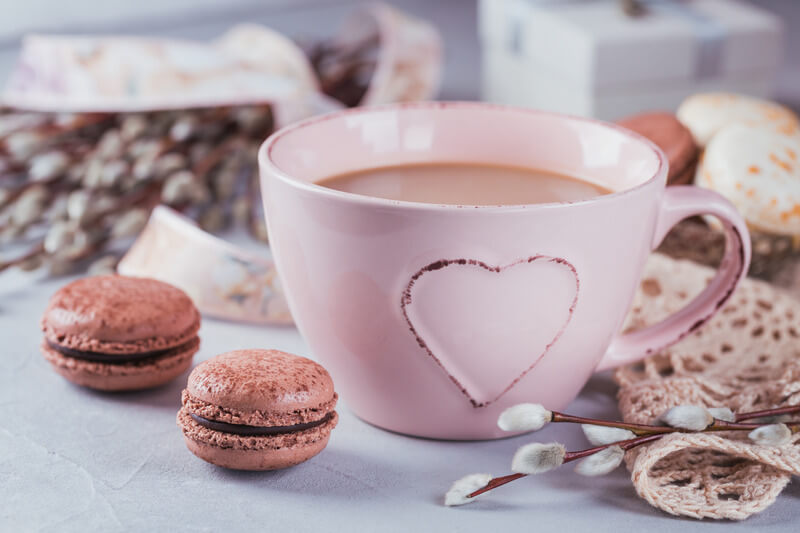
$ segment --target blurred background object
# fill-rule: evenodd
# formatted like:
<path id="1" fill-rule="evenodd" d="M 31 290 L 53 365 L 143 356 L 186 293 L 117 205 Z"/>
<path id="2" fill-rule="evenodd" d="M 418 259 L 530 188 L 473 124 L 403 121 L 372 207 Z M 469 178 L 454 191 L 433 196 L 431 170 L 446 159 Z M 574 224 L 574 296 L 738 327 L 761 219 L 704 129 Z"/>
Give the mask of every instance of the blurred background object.
<path id="1" fill-rule="evenodd" d="M 227 28 L 244 21 L 263 24 L 293 37 L 326 37 L 343 22 L 353 7 L 363 4 L 364 0 L 204 0 L 140 0 L 133 2 L 118 0 L 74 0 L 70 2 L 59 2 L 52 0 L 26 0 L 6 9 L 0 24 L 0 84 L 4 81 L 17 56 L 20 37 L 31 32 L 64 33 L 104 33 L 141 34 L 206 39 L 219 35 Z M 480 64 L 481 49 L 477 33 L 477 0 L 394 0 L 391 4 L 413 15 L 424 18 L 439 27 L 447 50 L 441 96 L 447 99 L 478 99 L 480 95 Z M 795 0 L 750 0 L 751 4 L 772 12 L 783 21 L 785 28 L 784 64 L 778 73 L 773 97 L 800 110 L 800 3 Z M 562 43 L 552 43 L 551 48 L 557 48 Z"/>
<path id="2" fill-rule="evenodd" d="M 214 40 L 183 39 L 115 34 L 26 35 L 1 99 L 7 108 L 0 108 L 0 243 L 4 244 L 0 271 L 13 266 L 32 271 L 45 264 L 51 274 L 62 274 L 87 266 L 92 273 L 113 270 L 118 258 L 144 226 L 152 209 L 160 203 L 173 207 L 210 232 L 219 232 L 236 223 L 259 241 L 267 241 L 258 186 L 256 152 L 262 141 L 278 127 L 320 112 L 346 107 L 432 98 L 440 85 L 441 46 L 435 27 L 381 3 L 371 3 L 353 11 L 342 28 L 330 24 L 327 38 L 300 37 L 299 46 L 277 31 L 256 24 L 236 25 Z"/>
<path id="3" fill-rule="evenodd" d="M 783 28 L 780 18 L 766 10 L 738 0 L 664 0 L 559 2 L 514 0 L 480 0 L 479 31 L 483 49 L 483 96 L 487 100 L 609 120 L 647 110 L 676 108 L 684 98 L 696 92 L 725 91 L 769 98 L 782 60 Z"/>
<path id="4" fill-rule="evenodd" d="M 399 55 L 391 68 L 380 65 L 375 32 L 396 23 L 396 16 L 349 19 L 355 9 L 371 3 L 357 0 L 229 0 L 223 4 L 215 0 L 75 0 L 67 4 L 50 0 L 31 0 L 15 5 L 0 22 L 0 84 L 5 84 L 20 53 L 24 35 L 140 35 L 208 42 L 245 21 L 240 40 L 222 45 L 257 66 L 268 55 L 249 43 L 265 25 L 301 45 L 288 53 L 301 55 L 320 89 L 337 105 L 350 106 L 429 97 L 438 85 L 440 60 L 444 71 L 439 96 L 445 99 L 481 99 L 481 81 L 490 99 L 614 119 L 638 109 L 674 111 L 684 95 L 711 87 L 763 95 L 800 110 L 800 3 L 795 0 L 750 1 L 746 0 L 567 0 L 394 0 L 392 6 L 429 22 L 442 34 L 445 56 L 416 48 L 414 31 L 388 49 Z M 3 157 L 0 163 L 0 260 L 31 270 L 46 263 L 55 274 L 79 265 L 97 272 L 110 269 L 160 201 L 178 208 L 208 230 L 218 232 L 238 222 L 262 242 L 266 237 L 254 175 L 254 151 L 279 121 L 272 106 L 263 103 L 202 109 L 143 110 L 139 113 L 36 113 L 0 112 Z M 730 73 L 728 78 L 697 80 L 696 69 L 709 59 L 718 73 Z M 676 24 L 659 25 L 663 6 L 677 6 L 683 11 L 664 16 L 680 19 Z M 427 82 L 421 86 L 403 73 L 410 59 Z M 9 244 L 23 245 L 21 255 L 9 256 Z M 549 39 L 535 25 L 546 20 Z M 714 30 L 704 37 L 698 33 L 704 24 Z M 384 80 L 377 91 L 367 85 L 377 79 Z M 703 15 L 696 21 L 686 17 L 695 11 Z M 547 64 L 561 70 L 557 77 Z M 124 244 L 111 250 L 114 240 Z"/>

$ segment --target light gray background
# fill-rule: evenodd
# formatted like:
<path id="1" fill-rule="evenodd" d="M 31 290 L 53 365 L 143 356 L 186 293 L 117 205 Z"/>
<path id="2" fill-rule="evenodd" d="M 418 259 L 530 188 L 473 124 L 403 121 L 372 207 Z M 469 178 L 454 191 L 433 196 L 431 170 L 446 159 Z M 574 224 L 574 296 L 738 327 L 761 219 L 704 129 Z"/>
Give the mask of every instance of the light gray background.
<path id="1" fill-rule="evenodd" d="M 357 420 L 347 409 L 346 397 L 340 405 L 341 420 L 327 449 L 315 459 L 291 469 L 269 473 L 230 472 L 207 464 L 188 453 L 174 419 L 186 375 L 165 387 L 148 392 L 112 395 L 100 394 L 72 386 L 52 372 L 37 350 L 42 337 L 37 323 L 51 293 L 70 279 L 48 280 L 41 276 L 9 271 L 0 277 L 0 531 L 228 531 L 501 531 L 700 531 L 798 531 L 800 487 L 792 483 L 768 511 L 744 523 L 697 521 L 669 517 L 637 498 L 624 468 L 598 480 L 576 476 L 569 466 L 539 477 L 517 481 L 464 508 L 448 509 L 441 505 L 443 494 L 454 480 L 470 472 L 506 473 L 514 450 L 525 442 L 558 440 L 575 450 L 587 445 L 576 427 L 554 426 L 532 436 L 489 442 L 441 442 L 411 438 L 382 431 Z M 212 37 L 238 21 L 260 21 L 293 35 L 326 35 L 356 2 L 349 1 L 231 0 L 71 0 L 29 0 L 19 3 L 4 0 L 0 27 L 0 74 L 8 69 L 21 34 L 28 30 L 151 33 L 191 37 Z M 474 1 L 405 0 L 402 7 L 437 22 L 445 35 L 447 58 L 444 97 L 477 98 L 479 70 Z M 249 347 L 270 347 L 310 356 L 308 348 L 294 329 L 246 326 L 206 319 L 200 332 L 203 342 L 196 363 L 227 350 Z M 787 67 L 779 82 L 779 97 L 796 105 L 800 100 L 800 59 L 797 54 L 800 7 L 795 0 L 764 2 L 785 14 L 791 27 Z M 616 417 L 615 387 L 607 374 L 594 377 L 568 411 L 585 415 Z"/>

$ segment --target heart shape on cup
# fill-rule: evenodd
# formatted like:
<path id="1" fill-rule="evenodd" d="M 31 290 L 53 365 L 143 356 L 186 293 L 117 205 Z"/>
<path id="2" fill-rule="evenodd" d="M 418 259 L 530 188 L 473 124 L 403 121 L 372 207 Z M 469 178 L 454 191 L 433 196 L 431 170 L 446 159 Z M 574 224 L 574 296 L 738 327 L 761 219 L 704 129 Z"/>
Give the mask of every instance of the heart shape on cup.
<path id="1" fill-rule="evenodd" d="M 505 394 L 539 363 L 558 340 L 570 322 L 578 299 L 579 282 L 576 268 L 565 259 L 542 255 L 536 255 L 501 266 L 495 266 L 473 259 L 440 260 L 427 265 L 412 276 L 401 298 L 401 310 L 418 343 L 476 408 L 487 406 Z"/>

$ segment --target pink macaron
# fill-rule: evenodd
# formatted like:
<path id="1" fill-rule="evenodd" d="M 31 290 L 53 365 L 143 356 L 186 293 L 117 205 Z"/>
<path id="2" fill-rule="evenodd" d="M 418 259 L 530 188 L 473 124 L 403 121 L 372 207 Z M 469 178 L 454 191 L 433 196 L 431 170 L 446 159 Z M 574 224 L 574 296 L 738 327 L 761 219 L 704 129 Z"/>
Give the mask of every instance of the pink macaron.
<path id="1" fill-rule="evenodd" d="M 334 409 L 338 399 L 331 377 L 322 366 L 306 358 L 275 350 L 250 349 L 227 352 L 201 363 L 190 374 L 187 387 L 182 393 L 182 407 L 176 417 L 190 451 L 207 462 L 227 468 L 245 470 L 272 470 L 296 465 L 318 454 L 327 444 L 331 432 L 338 422 L 338 415 Z"/>
<path id="2" fill-rule="evenodd" d="M 183 291 L 165 283 L 150 279 L 110 275 L 83 278 L 62 287 L 52 297 L 42 319 L 43 338 L 42 353 L 57 372 L 73 383 L 95 389 L 109 391 L 137 390 L 161 385 L 173 379 L 188 369 L 199 344 L 200 315 L 191 300 Z"/>

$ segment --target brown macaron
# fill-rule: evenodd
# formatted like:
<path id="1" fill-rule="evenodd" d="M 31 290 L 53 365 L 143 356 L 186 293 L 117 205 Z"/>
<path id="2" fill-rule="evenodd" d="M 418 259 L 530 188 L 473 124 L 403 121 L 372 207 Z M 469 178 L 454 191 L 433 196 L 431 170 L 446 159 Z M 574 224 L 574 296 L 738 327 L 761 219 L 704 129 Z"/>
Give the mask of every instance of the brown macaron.
<path id="1" fill-rule="evenodd" d="M 318 454 L 327 444 L 331 432 L 338 422 L 338 415 L 334 409 L 338 399 L 330 375 L 322 366 L 306 358 L 275 350 L 249 349 L 224 353 L 200 364 L 190 374 L 187 387 L 182 393 L 182 406 L 177 416 L 177 423 L 183 432 L 186 444 L 192 453 L 210 463 L 227 468 L 245 470 L 272 470 L 296 465 Z"/>
<path id="2" fill-rule="evenodd" d="M 52 297 L 42 319 L 44 338 L 41 351 L 57 372 L 73 383 L 98 390 L 111 391 L 137 390 L 161 385 L 170 381 L 188 369 L 199 344 L 200 315 L 189 297 L 181 290 L 158 280 L 111 275 L 83 278 L 62 287 Z"/>
<path id="3" fill-rule="evenodd" d="M 677 118 L 674 114 L 667 112 L 650 112 L 631 116 L 618 121 L 617 123 L 651 140 L 663 150 L 669 161 L 668 185 L 674 185 L 689 184 L 693 182 L 700 151 L 691 133 Z"/>

